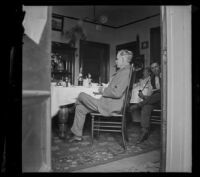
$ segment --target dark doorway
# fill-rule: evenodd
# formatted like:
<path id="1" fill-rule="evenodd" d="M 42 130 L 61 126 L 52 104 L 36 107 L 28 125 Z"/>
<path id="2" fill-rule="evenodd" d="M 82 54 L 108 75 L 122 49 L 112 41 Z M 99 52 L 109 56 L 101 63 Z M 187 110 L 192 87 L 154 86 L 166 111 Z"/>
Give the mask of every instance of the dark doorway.
<path id="1" fill-rule="evenodd" d="M 99 82 L 107 83 L 109 79 L 109 66 L 110 68 L 109 59 L 109 52 L 110 46 L 107 44 L 100 43 L 88 41 L 80 41 L 80 66 L 81 68 L 82 66 L 84 78 L 89 72 L 91 74 L 93 83 L 94 82 Z"/>
<path id="2" fill-rule="evenodd" d="M 156 28 L 151 28 L 150 31 L 150 63 L 155 62 L 156 62 L 160 63 L 161 59 L 161 40 L 160 27 L 154 27 Z"/>

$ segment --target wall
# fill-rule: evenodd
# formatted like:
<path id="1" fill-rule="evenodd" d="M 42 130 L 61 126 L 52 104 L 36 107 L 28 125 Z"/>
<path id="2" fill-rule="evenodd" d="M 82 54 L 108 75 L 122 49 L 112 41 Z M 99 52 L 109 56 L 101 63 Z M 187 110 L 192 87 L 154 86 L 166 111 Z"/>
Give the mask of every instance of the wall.
<path id="1" fill-rule="evenodd" d="M 110 28 L 106 27 L 102 27 L 102 28 L 101 32 L 95 29 L 95 25 L 90 23 L 84 23 L 84 28 L 87 35 L 87 40 L 89 41 L 93 41 L 97 42 L 110 44 L 110 76 L 115 72 L 115 68 L 113 67 L 115 63 L 116 53 L 115 47 L 119 44 L 135 41 L 136 39 L 136 35 L 139 34 L 140 42 L 145 41 L 149 41 L 150 43 L 150 28 L 160 26 L 160 16 L 157 16 L 131 25 L 117 29 Z M 69 42 L 65 39 L 64 39 L 60 32 L 54 31 L 52 31 L 52 39 L 53 41 L 64 42 Z M 76 20 L 68 19 L 69 18 L 64 18 L 64 30 L 67 30 L 74 26 L 77 22 Z M 149 47 L 146 49 L 141 50 L 141 54 L 145 54 L 145 65 L 148 65 L 150 62 L 150 49 Z M 61 15 L 65 15 L 65 13 L 64 8 L 58 6 L 54 6 L 53 9 L 53 13 L 56 13 Z M 79 71 L 79 56 L 77 55 L 75 59 L 75 78 L 76 78 Z M 79 54 L 79 43 L 76 44 L 77 50 L 77 54 Z"/>
<path id="2" fill-rule="evenodd" d="M 102 30 L 100 31 L 96 30 L 95 25 L 94 25 L 90 23 L 86 23 L 82 25 L 85 31 L 85 33 L 87 37 L 87 41 L 92 41 L 96 42 L 110 44 L 111 46 L 114 37 L 115 35 L 115 31 L 111 28 L 106 27 L 102 27 Z M 68 41 L 61 33 L 61 32 L 56 31 L 52 31 L 52 41 L 62 42 L 64 43 L 68 43 Z M 75 60 L 75 78 L 77 78 L 79 70 L 79 42 L 78 40 L 75 47 L 77 48 Z M 78 23 L 76 22 L 78 21 L 65 18 L 64 18 L 64 30 L 68 30 Z M 110 51 L 110 56 L 113 57 L 112 53 L 114 52 L 111 49 Z M 77 82 L 76 80 L 75 85 Z"/>
<path id="3" fill-rule="evenodd" d="M 149 45 L 149 47 L 146 49 L 141 49 L 141 46 L 140 47 L 140 53 L 145 55 L 145 65 L 149 65 L 150 64 L 150 29 L 154 27 L 160 26 L 160 15 L 159 15 L 143 21 L 130 25 L 129 26 L 118 29 L 117 34 L 117 38 L 114 45 L 119 44 L 131 42 L 136 40 L 136 35 L 139 34 L 140 46 L 142 41 L 148 41 Z"/>

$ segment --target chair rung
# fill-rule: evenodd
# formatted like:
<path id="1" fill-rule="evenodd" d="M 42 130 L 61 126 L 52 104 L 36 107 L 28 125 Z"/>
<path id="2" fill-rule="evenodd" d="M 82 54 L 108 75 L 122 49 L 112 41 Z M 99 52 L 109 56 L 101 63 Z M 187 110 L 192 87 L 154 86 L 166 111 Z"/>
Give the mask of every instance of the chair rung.
<path id="1" fill-rule="evenodd" d="M 161 122 L 150 122 L 153 124 L 161 124 Z"/>
<path id="2" fill-rule="evenodd" d="M 152 121 L 161 122 L 161 120 L 159 119 L 149 119 Z"/>
<path id="3" fill-rule="evenodd" d="M 117 128 L 121 128 L 121 126 L 116 126 L 112 125 L 114 126 L 106 125 L 94 125 L 94 127 L 104 127 Z"/>
<path id="4" fill-rule="evenodd" d="M 120 130 L 114 130 L 102 129 L 93 129 L 93 131 L 98 131 L 111 132 L 123 132 Z"/>
<path id="5" fill-rule="evenodd" d="M 89 113 L 92 115 L 97 116 L 101 116 L 101 114 L 99 113 Z"/>
<path id="6" fill-rule="evenodd" d="M 160 118 L 162 116 L 151 116 L 151 118 Z"/>
<path id="7" fill-rule="evenodd" d="M 156 120 L 151 120 L 151 122 L 160 122 L 162 121 Z"/>
<path id="8" fill-rule="evenodd" d="M 154 120 L 161 120 L 161 118 L 159 117 L 152 117 L 149 119 Z"/>
<path id="9" fill-rule="evenodd" d="M 91 116 L 99 116 L 106 117 L 102 115 L 103 114 L 97 113 L 90 113 Z M 119 115 L 108 116 L 108 118 L 111 117 L 122 117 L 124 115 L 120 114 L 117 114 Z"/>
<path id="10" fill-rule="evenodd" d="M 94 121 L 94 123 L 98 123 L 107 124 L 121 124 L 121 122 L 110 122 L 104 121 L 106 122 L 100 121 Z"/>
<path id="11" fill-rule="evenodd" d="M 158 109 L 154 109 L 153 112 L 160 112 L 162 111 Z"/>
<path id="12" fill-rule="evenodd" d="M 149 119 L 152 121 L 161 121 L 161 119 Z"/>

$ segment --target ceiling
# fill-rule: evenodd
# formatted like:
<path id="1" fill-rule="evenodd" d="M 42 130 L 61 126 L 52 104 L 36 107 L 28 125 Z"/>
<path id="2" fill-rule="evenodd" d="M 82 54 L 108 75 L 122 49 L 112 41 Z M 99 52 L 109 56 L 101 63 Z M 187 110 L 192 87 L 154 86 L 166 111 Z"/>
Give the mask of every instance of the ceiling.
<path id="1" fill-rule="evenodd" d="M 53 13 L 63 15 L 67 17 L 73 17 L 79 19 L 85 19 L 88 21 L 93 21 L 93 19 L 98 19 L 99 22 L 99 17 L 103 15 L 107 17 L 107 22 L 103 24 L 112 27 L 119 27 L 133 23 L 136 21 L 138 21 L 152 16 L 157 15 L 160 13 L 160 6 L 135 6 L 131 5 L 127 6 L 119 5 L 112 6 L 114 5 L 105 6 L 99 5 L 91 6 L 93 5 L 85 6 L 81 5 L 83 6 L 53 6 Z"/>

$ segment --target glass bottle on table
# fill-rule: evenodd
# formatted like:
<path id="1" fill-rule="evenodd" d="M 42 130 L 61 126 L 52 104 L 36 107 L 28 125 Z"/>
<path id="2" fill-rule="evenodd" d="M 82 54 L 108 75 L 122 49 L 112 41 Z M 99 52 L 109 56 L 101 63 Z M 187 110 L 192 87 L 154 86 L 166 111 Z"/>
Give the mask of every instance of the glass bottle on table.
<path id="1" fill-rule="evenodd" d="M 99 77 L 99 84 L 97 85 L 102 86 L 103 86 L 103 85 L 101 81 L 101 77 Z"/>
<path id="2" fill-rule="evenodd" d="M 69 80 L 67 76 L 65 78 L 66 87 L 70 86 L 68 85 L 69 81 Z"/>
<path id="3" fill-rule="evenodd" d="M 80 68 L 80 71 L 78 77 L 78 85 L 81 86 L 83 85 L 83 79 L 82 68 Z"/>
<path id="4" fill-rule="evenodd" d="M 92 80 L 91 75 L 92 74 L 88 73 L 88 86 L 91 87 L 92 85 Z"/>

